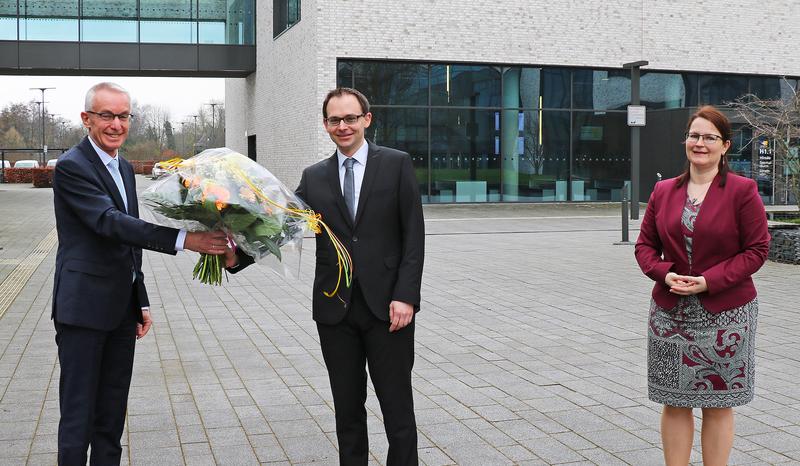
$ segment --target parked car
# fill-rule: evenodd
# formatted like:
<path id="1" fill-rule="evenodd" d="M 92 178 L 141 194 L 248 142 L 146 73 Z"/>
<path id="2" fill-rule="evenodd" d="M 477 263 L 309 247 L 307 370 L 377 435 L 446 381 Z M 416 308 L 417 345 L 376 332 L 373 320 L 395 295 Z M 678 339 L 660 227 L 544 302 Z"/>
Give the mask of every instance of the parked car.
<path id="1" fill-rule="evenodd" d="M 11 165 L 10 161 L 6 160 L 2 160 L 2 167 L 5 168 L 11 168 Z"/>
<path id="2" fill-rule="evenodd" d="M 38 161 L 34 160 L 20 160 L 15 162 L 14 167 L 15 168 L 37 168 L 40 166 L 39 165 Z"/>
<path id="3" fill-rule="evenodd" d="M 46 166 L 49 167 L 55 167 L 56 163 L 57 163 L 58 159 L 51 159 L 47 161 Z"/>

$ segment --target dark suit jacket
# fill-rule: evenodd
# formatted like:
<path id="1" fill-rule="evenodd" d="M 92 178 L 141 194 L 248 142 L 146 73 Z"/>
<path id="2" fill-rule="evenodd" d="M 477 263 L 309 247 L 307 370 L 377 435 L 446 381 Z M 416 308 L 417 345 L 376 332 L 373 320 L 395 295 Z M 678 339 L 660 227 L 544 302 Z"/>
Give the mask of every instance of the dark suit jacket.
<path id="1" fill-rule="evenodd" d="M 134 173 L 131 165 L 121 157 L 119 167 L 126 190 L 129 212 L 125 214 L 125 207 L 114 180 L 87 138 L 61 156 L 55 170 L 53 184 L 55 215 L 59 243 L 57 253 L 53 297 L 52 317 L 59 323 L 103 330 L 116 328 L 130 309 L 131 293 L 136 289 L 138 306 L 149 306 L 141 268 L 142 248 L 174 254 L 178 230 L 151 224 L 139 219 Z M 137 279 L 132 283 L 134 270 Z"/>
<path id="2" fill-rule="evenodd" d="M 322 219 L 340 239 L 352 256 L 354 276 L 372 313 L 381 320 L 389 321 L 389 304 L 393 300 L 409 303 L 419 310 L 425 239 L 423 214 L 418 186 L 411 159 L 407 153 L 369 143 L 368 156 L 360 193 L 355 222 L 351 220 L 340 187 L 338 159 L 336 151 L 332 156 L 305 169 L 296 192 L 314 211 L 322 215 Z M 325 324 L 336 324 L 344 318 L 351 298 L 352 288 L 346 288 L 343 280 L 338 292 L 339 296 L 330 298 L 323 295 L 324 291 L 331 292 L 335 287 L 338 274 L 337 257 L 327 234 L 316 235 L 316 264 L 312 303 L 314 321 Z M 239 254 L 240 264 L 230 271 L 236 272 L 252 262 L 252 258 Z"/>
<path id="3" fill-rule="evenodd" d="M 658 306 L 669 309 L 677 304 L 679 296 L 670 292 L 664 281 L 667 273 L 674 272 L 681 275 L 704 276 L 709 290 L 698 295 L 701 302 L 712 313 L 741 306 L 756 297 L 756 290 L 751 277 L 764 263 L 768 254 L 770 238 L 767 228 L 766 214 L 754 180 L 728 173 L 725 187 L 719 187 L 719 174 L 711 184 L 694 223 L 692 262 L 690 267 L 681 227 L 682 212 L 687 198 L 686 184 L 678 188 L 676 177 L 657 183 L 648 203 L 635 249 L 636 258 L 643 272 L 655 282 L 652 295 Z"/>

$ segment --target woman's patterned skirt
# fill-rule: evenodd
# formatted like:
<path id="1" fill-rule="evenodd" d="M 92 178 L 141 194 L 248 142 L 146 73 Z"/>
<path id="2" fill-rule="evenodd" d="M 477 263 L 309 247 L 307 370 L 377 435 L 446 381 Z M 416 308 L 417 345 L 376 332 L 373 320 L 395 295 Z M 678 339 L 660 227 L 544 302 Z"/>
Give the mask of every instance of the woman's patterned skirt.
<path id="1" fill-rule="evenodd" d="M 649 399 L 655 402 L 676 407 L 707 408 L 726 408 L 744 405 L 753 399 L 754 393 L 755 360 L 754 356 L 758 303 L 755 299 L 739 307 L 714 314 L 705 309 L 696 296 L 682 297 L 674 309 L 663 309 L 651 300 L 648 336 L 648 377 Z"/>

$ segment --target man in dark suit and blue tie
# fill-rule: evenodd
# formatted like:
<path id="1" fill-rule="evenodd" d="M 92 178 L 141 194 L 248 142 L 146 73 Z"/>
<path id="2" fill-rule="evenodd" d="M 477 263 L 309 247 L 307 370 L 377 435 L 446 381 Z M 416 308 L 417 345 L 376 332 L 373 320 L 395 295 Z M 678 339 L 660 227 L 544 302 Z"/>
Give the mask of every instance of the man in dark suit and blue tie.
<path id="1" fill-rule="evenodd" d="M 340 464 L 367 466 L 369 455 L 366 409 L 367 365 L 381 407 L 389 446 L 387 466 L 418 465 L 417 438 L 411 380 L 414 357 L 415 312 L 419 310 L 425 239 L 423 214 L 417 180 L 409 154 L 367 142 L 364 131 L 370 126 L 372 117 L 366 97 L 355 89 L 338 88 L 329 92 L 323 104 L 323 125 L 337 148 L 331 156 L 305 169 L 296 192 L 327 224 L 346 246 L 352 257 L 354 279 L 351 288 L 340 288 L 338 295 L 330 299 L 322 293 L 335 289 L 339 272 L 334 249 L 327 235 L 316 236 L 316 266 L 312 301 L 313 317 L 317 324 L 323 356 L 328 370 L 334 402 Z M 248 256 L 227 252 L 227 265 L 235 272 L 253 261 Z"/>
<path id="2" fill-rule="evenodd" d="M 139 219 L 134 173 L 130 164 L 119 155 L 119 149 L 125 141 L 131 121 L 129 93 L 114 83 L 100 83 L 89 89 L 81 119 L 89 135 L 60 157 L 55 169 L 53 185 L 56 224 L 59 242 L 55 270 L 52 315 L 55 325 L 60 367 L 59 401 L 61 415 L 58 432 L 58 463 L 64 465 L 86 465 L 88 445 L 91 445 L 91 465 L 119 464 L 121 453 L 120 437 L 123 431 L 136 340 L 147 333 L 152 323 L 142 269 L 142 248 L 170 254 L 183 249 L 212 254 L 222 254 L 227 244 L 224 232 L 188 233 L 182 230 L 154 225 Z"/>

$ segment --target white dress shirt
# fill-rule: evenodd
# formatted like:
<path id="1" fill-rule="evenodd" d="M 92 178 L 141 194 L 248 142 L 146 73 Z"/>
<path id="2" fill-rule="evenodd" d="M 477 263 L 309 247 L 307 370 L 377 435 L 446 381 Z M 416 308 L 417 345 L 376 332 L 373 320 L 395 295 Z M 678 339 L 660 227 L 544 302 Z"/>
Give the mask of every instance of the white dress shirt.
<path id="1" fill-rule="evenodd" d="M 354 177 L 354 201 L 357 210 L 359 204 L 360 192 L 364 176 L 369 148 L 366 140 L 365 139 L 359 149 L 354 153 L 352 157 L 355 161 L 353 165 Z M 349 157 L 345 155 L 337 148 L 340 188 L 344 195 L 344 179 L 346 170 L 344 164 L 345 160 Z"/>

